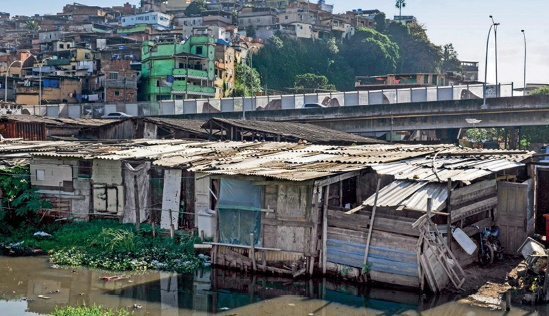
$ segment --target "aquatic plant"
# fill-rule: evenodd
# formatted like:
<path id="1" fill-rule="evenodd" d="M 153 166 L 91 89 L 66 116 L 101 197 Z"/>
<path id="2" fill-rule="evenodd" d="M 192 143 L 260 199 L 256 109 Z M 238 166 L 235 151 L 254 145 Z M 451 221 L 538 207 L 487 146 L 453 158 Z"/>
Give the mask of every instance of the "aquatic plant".
<path id="1" fill-rule="evenodd" d="M 124 309 L 115 310 L 113 309 L 106 309 L 100 306 L 95 305 L 91 307 L 89 307 L 84 304 L 82 306 L 72 307 L 71 306 L 62 308 L 56 308 L 55 312 L 49 315 L 52 316 L 126 316 L 133 315 L 133 312 L 131 313 Z"/>

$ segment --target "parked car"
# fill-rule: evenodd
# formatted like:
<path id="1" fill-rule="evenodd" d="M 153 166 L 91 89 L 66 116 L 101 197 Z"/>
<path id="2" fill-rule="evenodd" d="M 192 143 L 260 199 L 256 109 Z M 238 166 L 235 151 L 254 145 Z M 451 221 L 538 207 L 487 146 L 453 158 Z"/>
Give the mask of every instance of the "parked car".
<path id="1" fill-rule="evenodd" d="M 132 116 L 123 112 L 113 112 L 102 116 L 101 118 L 106 119 L 117 119 L 128 118 Z"/>
<path id="2" fill-rule="evenodd" d="M 327 107 L 323 105 L 318 103 L 306 103 L 304 104 L 303 104 L 302 108 L 324 108 Z"/>

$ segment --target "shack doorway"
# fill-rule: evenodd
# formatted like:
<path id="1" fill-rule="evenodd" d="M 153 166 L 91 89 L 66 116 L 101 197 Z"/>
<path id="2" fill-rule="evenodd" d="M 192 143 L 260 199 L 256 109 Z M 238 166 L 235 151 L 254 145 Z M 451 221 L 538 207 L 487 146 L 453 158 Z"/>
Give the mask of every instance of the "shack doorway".
<path id="1" fill-rule="evenodd" d="M 536 189 L 536 201 L 535 230 L 536 234 L 544 235 L 546 234 L 545 219 L 543 215 L 549 213 L 549 194 L 547 194 L 549 191 L 549 168 L 544 168 L 536 167 L 537 174 Z"/>
<path id="2" fill-rule="evenodd" d="M 533 211 L 531 207 L 532 201 L 530 192 L 532 189 L 532 179 L 523 183 L 498 182 L 498 204 L 496 220 L 496 225 L 500 227 L 500 240 L 506 253 L 516 254 L 521 244 L 533 231 Z"/>

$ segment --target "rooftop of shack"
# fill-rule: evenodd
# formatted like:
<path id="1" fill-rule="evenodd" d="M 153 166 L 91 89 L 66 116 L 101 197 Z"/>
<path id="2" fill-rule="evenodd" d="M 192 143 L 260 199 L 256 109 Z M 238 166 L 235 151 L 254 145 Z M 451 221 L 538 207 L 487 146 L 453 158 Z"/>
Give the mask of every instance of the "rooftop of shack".
<path id="1" fill-rule="evenodd" d="M 211 123 L 213 130 L 220 130 L 221 126 L 228 127 L 235 127 L 250 131 L 275 135 L 279 135 L 282 137 L 293 138 L 297 140 L 305 140 L 311 143 L 318 144 L 338 144 L 342 145 L 361 144 L 374 144 L 387 143 L 384 141 L 360 136 L 348 133 L 338 131 L 310 124 L 306 124 L 291 122 L 254 121 L 250 120 L 243 120 L 216 118 L 212 118 L 201 127 L 205 129 L 209 129 Z"/>

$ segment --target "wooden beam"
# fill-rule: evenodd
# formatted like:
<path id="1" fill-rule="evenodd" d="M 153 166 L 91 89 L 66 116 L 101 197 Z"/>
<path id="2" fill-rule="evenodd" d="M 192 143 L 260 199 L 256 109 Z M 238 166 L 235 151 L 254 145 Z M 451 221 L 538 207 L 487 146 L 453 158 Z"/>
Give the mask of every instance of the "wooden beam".
<path id="1" fill-rule="evenodd" d="M 323 211 L 322 232 L 322 273 L 326 275 L 327 267 L 327 239 L 328 217 L 328 204 L 329 186 L 325 186 L 324 199 Z"/>
<path id="2" fill-rule="evenodd" d="M 257 269 L 255 254 L 255 248 L 254 235 L 252 232 L 250 235 L 250 242 L 251 246 L 250 247 L 251 251 L 250 252 L 251 254 L 253 271 L 255 272 Z"/>
<path id="3" fill-rule="evenodd" d="M 369 227 L 367 240 L 363 265 L 362 274 L 364 274 L 365 267 L 367 266 L 367 263 L 371 239 L 374 221 L 376 212 L 379 193 L 381 182 L 381 178 L 379 178 L 378 181 L 377 186 L 374 203 L 373 209 L 372 213 Z"/>
<path id="4" fill-rule="evenodd" d="M 447 205 L 447 211 L 450 215 L 451 213 L 451 202 L 450 204 L 452 193 L 452 182 L 451 178 L 448 179 L 447 188 L 447 201 L 446 199 Z M 452 249 L 451 250 L 452 241 L 452 229 L 451 231 L 452 217 L 448 215 L 447 220 L 447 240 L 450 252 Z"/>
<path id="5" fill-rule="evenodd" d="M 315 181 L 315 185 L 319 187 L 323 187 L 329 185 L 340 182 L 344 180 L 359 176 L 361 172 L 359 169 L 358 171 L 354 171 L 342 174 L 337 176 L 322 180 L 319 180 Z"/>
<path id="6" fill-rule="evenodd" d="M 203 243 L 206 244 L 217 246 L 223 246 L 228 247 L 241 248 L 250 249 L 251 247 L 252 246 L 241 245 L 231 244 L 215 242 L 212 242 L 208 243 Z M 282 251 L 282 249 L 275 248 L 255 247 L 254 246 L 255 250 L 268 251 Z"/>

